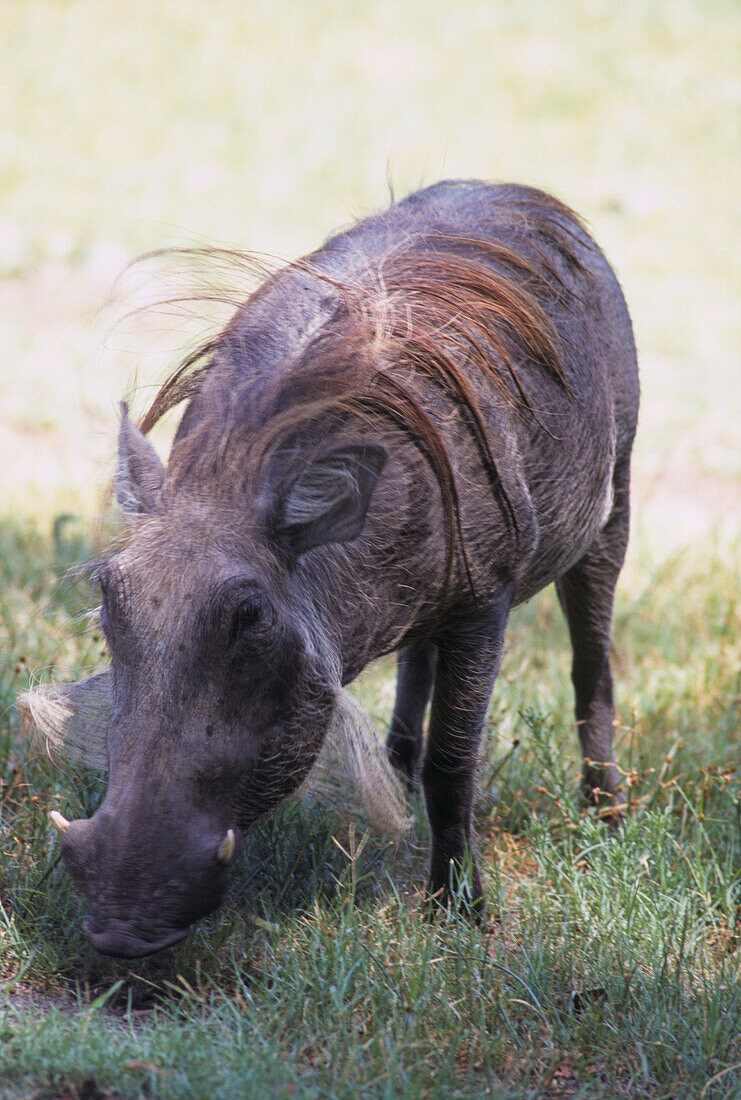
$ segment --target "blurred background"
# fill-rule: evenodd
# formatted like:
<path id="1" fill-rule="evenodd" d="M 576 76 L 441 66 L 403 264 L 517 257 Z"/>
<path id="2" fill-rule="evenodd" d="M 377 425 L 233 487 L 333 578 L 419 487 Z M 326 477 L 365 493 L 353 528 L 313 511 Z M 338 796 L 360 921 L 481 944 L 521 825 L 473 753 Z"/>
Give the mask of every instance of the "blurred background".
<path id="1" fill-rule="evenodd" d="M 740 383 L 741 213 L 741 11 L 736 0 L 523 0 L 360 2 L 356 0 L 179 1 L 5 0 L 0 6 L 0 331 L 2 512 L 42 522 L 61 511 L 92 514 L 114 450 L 117 400 L 133 385 L 152 386 L 169 364 L 151 318 L 135 342 L 110 327 L 107 306 L 119 271 L 138 253 L 165 246 L 211 243 L 253 249 L 288 259 L 315 247 L 331 232 L 409 192 L 445 176 L 516 180 L 551 190 L 584 215 L 619 273 L 633 315 L 642 371 L 643 403 L 636 462 L 636 525 L 656 555 L 718 527 L 737 530 L 741 512 Z"/>

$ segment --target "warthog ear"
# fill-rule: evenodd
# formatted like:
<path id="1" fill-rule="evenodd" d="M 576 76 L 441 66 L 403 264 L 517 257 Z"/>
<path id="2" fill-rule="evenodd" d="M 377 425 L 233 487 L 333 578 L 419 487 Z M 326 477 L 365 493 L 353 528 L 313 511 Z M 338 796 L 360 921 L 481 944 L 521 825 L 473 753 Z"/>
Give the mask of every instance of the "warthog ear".
<path id="1" fill-rule="evenodd" d="M 146 514 L 155 511 L 164 475 L 164 468 L 153 447 L 145 437 L 129 420 L 126 403 L 122 402 L 121 407 L 122 415 L 119 433 L 118 462 L 115 481 L 117 500 L 121 507 L 130 514 Z"/>
<path id="2" fill-rule="evenodd" d="M 386 462 L 387 454 L 382 446 L 374 444 L 346 444 L 331 449 L 308 461 L 279 497 L 273 528 L 274 536 L 288 552 L 297 556 L 314 547 L 331 542 L 345 542 L 356 538 L 361 532 L 370 500 L 378 478 Z"/>

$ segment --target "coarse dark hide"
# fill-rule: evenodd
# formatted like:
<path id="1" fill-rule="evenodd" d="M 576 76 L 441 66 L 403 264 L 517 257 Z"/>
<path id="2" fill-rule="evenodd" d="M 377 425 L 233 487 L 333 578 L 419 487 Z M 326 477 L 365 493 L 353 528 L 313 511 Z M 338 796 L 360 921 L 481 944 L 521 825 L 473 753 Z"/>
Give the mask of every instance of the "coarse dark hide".
<path id="1" fill-rule="evenodd" d="M 155 951 L 184 937 L 190 924 L 219 904 L 239 836 L 301 785 L 320 751 L 343 687 L 379 654 L 399 651 L 397 697 L 387 743 L 390 761 L 407 782 L 422 781 L 433 836 L 428 891 L 444 900 L 467 866 L 473 910 L 481 909 L 482 890 L 474 853 L 471 813 L 479 741 L 511 608 L 555 581 L 571 634 L 577 719 L 587 797 L 619 813 L 612 753 L 613 693 L 609 654 L 613 593 L 628 539 L 630 454 L 639 403 L 636 358 L 629 316 L 615 275 L 577 217 L 557 200 L 530 188 L 470 182 L 440 182 L 333 237 L 320 250 L 268 277 L 221 333 L 164 383 L 138 430 L 123 414 L 116 491 L 131 520 L 127 542 L 95 567 L 112 667 L 108 794 L 92 819 L 59 824 L 64 862 L 90 904 L 85 933 L 100 950 L 129 957 Z M 144 435 L 166 411 L 187 402 L 165 469 Z M 423 719 L 431 697 L 428 736 L 423 746 Z"/>

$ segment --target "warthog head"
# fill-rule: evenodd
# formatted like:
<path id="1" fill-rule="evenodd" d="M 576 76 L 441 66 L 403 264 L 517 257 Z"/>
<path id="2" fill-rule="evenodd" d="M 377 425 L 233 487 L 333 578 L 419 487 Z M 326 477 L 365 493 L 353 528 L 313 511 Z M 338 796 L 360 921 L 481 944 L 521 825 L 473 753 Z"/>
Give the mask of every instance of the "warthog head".
<path id="1" fill-rule="evenodd" d="M 342 676 L 335 644 L 313 596 L 296 579 L 298 558 L 310 548 L 357 537 L 386 454 L 378 444 L 349 443 L 317 452 L 274 491 L 262 491 L 250 517 L 240 509 L 240 494 L 191 490 L 173 483 L 150 445 L 123 415 L 117 487 L 120 503 L 134 515 L 132 535 L 123 548 L 98 566 L 95 575 L 102 596 L 100 619 L 112 659 L 112 693 L 107 741 L 108 790 L 93 818 L 69 822 L 55 813 L 64 863 L 90 905 L 84 933 L 104 953 L 138 957 L 182 940 L 192 922 L 213 910 L 221 900 L 240 833 L 298 788 L 314 763 L 333 714 Z"/>

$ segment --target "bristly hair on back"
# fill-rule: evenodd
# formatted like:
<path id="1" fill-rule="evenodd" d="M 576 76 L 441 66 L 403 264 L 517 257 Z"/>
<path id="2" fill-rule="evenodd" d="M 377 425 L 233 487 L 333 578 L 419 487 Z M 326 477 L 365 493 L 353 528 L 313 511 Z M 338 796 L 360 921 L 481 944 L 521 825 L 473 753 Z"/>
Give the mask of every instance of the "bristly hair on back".
<path id="1" fill-rule="evenodd" d="M 383 421 L 400 431 L 420 449 L 433 469 L 441 492 L 448 533 L 448 579 L 453 567 L 456 531 L 465 569 L 471 581 L 463 542 L 455 474 L 441 432 L 426 407 L 421 393 L 432 384 L 446 394 L 466 424 L 493 485 L 500 484 L 477 395 L 485 381 L 499 393 L 502 401 L 536 419 L 543 431 L 549 432 L 527 395 L 521 368 L 538 365 L 568 390 L 563 343 L 549 311 L 554 308 L 570 312 L 578 295 L 572 279 L 567 286 L 556 262 L 558 256 L 584 287 L 589 276 L 582 258 L 589 236 L 576 215 L 556 199 L 521 188 L 515 204 L 498 203 L 497 218 L 509 218 L 508 244 L 477 234 L 460 236 L 424 231 L 406 238 L 347 282 L 329 276 L 312 255 L 272 274 L 262 288 L 297 271 L 327 284 L 338 304 L 334 313 L 290 364 L 262 389 L 249 415 L 249 467 L 257 480 L 274 452 L 297 437 L 308 425 L 325 417 L 355 417 L 376 425 Z M 140 426 L 145 433 L 170 409 L 196 395 L 206 382 L 217 356 L 234 343 L 232 322 L 181 362 L 157 393 Z M 510 518 L 516 531 L 518 519 L 510 507 Z M 527 241 L 526 249 L 513 246 L 518 239 Z"/>

